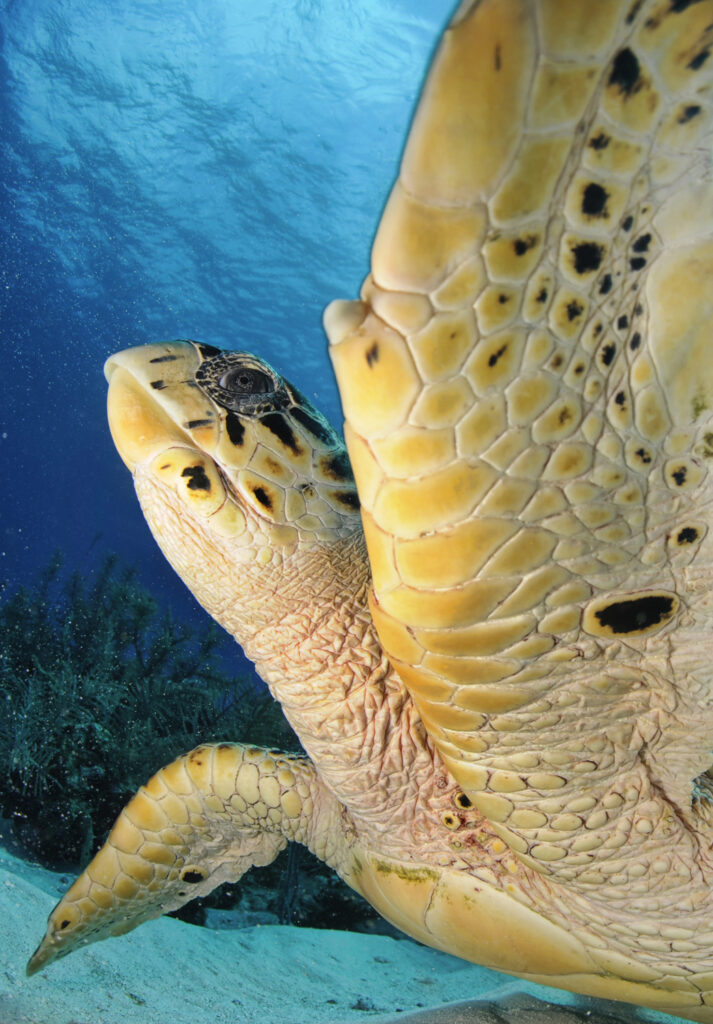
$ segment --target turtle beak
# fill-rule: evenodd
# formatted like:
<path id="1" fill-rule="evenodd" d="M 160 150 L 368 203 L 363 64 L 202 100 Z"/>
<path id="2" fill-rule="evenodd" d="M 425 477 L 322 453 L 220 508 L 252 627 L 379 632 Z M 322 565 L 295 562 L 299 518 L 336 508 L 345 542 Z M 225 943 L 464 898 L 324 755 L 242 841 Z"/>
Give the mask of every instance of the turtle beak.
<path id="1" fill-rule="evenodd" d="M 169 447 L 182 446 L 195 448 L 195 442 L 183 427 L 201 416 L 205 417 L 205 401 L 194 396 L 201 410 L 186 408 L 186 391 L 195 392 L 195 388 L 185 389 L 186 382 L 192 380 L 200 358 L 194 346 L 185 341 L 129 348 L 112 356 L 105 363 L 104 372 L 109 384 L 107 406 L 110 431 L 119 455 L 132 473 Z M 180 405 L 171 399 L 171 392 L 178 389 L 181 396 Z"/>

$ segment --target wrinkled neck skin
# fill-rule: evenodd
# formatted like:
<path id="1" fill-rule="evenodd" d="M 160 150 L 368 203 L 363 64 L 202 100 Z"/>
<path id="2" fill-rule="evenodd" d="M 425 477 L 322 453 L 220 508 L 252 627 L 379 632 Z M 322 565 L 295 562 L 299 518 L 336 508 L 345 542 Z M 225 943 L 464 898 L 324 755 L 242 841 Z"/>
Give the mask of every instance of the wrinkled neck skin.
<path id="1" fill-rule="evenodd" d="M 203 607 L 237 640 L 271 690 L 325 783 L 358 821 L 360 833 L 383 833 L 383 823 L 392 812 L 405 827 L 433 786 L 434 767 L 439 767 L 439 786 L 455 787 L 430 742 L 411 699 L 382 652 L 366 603 L 371 577 L 361 528 L 330 544 L 305 544 L 284 558 L 278 549 L 267 566 L 249 558 L 229 540 L 209 535 L 188 517 L 174 495 L 138 472 L 135 481 L 137 495 L 153 533 L 164 554 Z"/>

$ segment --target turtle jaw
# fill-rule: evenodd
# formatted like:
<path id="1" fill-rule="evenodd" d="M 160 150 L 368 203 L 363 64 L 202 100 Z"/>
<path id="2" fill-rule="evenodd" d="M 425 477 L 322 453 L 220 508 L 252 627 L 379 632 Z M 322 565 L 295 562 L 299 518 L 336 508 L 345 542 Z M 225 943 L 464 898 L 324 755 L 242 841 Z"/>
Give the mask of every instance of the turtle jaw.
<path id="1" fill-rule="evenodd" d="M 107 409 L 110 432 L 119 455 L 131 473 L 135 475 L 137 468 L 165 450 L 182 443 L 186 444 L 188 440 L 158 405 L 123 367 L 109 361 L 105 369 L 109 385 L 107 400 Z"/>
<path id="2" fill-rule="evenodd" d="M 104 372 L 108 382 L 107 411 L 110 430 L 117 451 L 131 473 L 135 475 L 138 467 L 147 464 L 167 448 L 184 447 L 194 452 L 198 450 L 195 440 L 180 426 L 181 419 L 190 419 L 190 415 L 177 416 L 165 394 L 161 394 L 170 384 L 191 380 L 199 361 L 195 348 L 189 342 L 174 342 L 124 350 L 110 357 L 105 363 Z M 201 413 L 205 419 L 204 403 L 201 403 Z"/>
<path id="3" fill-rule="evenodd" d="M 107 411 L 111 435 L 120 456 L 131 473 L 144 514 L 161 547 L 165 527 L 167 503 L 171 492 L 178 498 L 181 508 L 189 510 L 199 524 L 211 523 L 211 531 L 225 539 L 236 539 L 246 531 L 246 517 L 235 501 L 230 499 L 218 466 L 193 435 L 199 432 L 207 446 L 217 432 L 216 417 L 192 388 L 181 387 L 178 398 L 172 384 L 184 385 L 192 380 L 198 360 L 192 343 L 176 342 L 126 350 L 111 357 L 104 366 L 108 383 Z M 189 517 L 183 520 L 185 529 L 191 529 Z"/>

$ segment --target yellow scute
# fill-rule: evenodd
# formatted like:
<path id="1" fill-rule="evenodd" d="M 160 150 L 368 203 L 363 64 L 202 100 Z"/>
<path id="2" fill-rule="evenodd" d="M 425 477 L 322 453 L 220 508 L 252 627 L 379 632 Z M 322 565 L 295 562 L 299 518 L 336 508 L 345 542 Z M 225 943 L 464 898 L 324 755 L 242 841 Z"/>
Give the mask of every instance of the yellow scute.
<path id="1" fill-rule="evenodd" d="M 473 7 L 452 31 L 446 31 L 427 80 L 406 147 L 402 167 L 402 177 L 409 191 L 426 201 L 443 204 L 470 203 L 488 194 L 517 147 L 527 104 L 534 61 L 534 34 L 528 22 L 532 16 L 531 5 L 523 0 L 485 0 Z"/>
<path id="2" fill-rule="evenodd" d="M 597 79 L 598 66 L 594 64 L 578 66 L 562 65 L 556 63 L 543 62 L 538 69 L 534 85 L 530 118 L 531 128 L 546 129 L 565 124 L 571 124 L 580 118 L 590 98 Z"/>
<path id="3" fill-rule="evenodd" d="M 395 925 L 426 944 L 471 961 L 504 971 L 550 975 L 576 973 L 601 973 L 580 941 L 564 930 L 477 878 L 456 871 L 403 863 L 376 855 L 361 853 L 355 879 L 360 890 L 378 911 Z"/>
<path id="4" fill-rule="evenodd" d="M 329 349 L 338 383 L 345 416 L 354 430 L 366 439 L 387 434 L 403 423 L 421 385 L 409 351 L 402 337 L 373 314 L 369 314 L 357 330 Z"/>
<path id="5" fill-rule="evenodd" d="M 713 242 L 706 241 L 662 253 L 651 269 L 647 283 L 647 295 L 650 311 L 649 331 L 650 349 L 660 380 L 664 382 L 668 410 L 676 426 L 683 426 L 695 421 L 701 412 L 713 410 L 713 361 L 710 357 L 711 325 L 713 318 L 713 290 L 709 287 L 713 276 Z"/>
<path id="6" fill-rule="evenodd" d="M 509 579 L 475 580 L 459 587 L 440 591 L 419 590 L 415 588 L 400 586 L 387 593 L 378 595 L 380 602 L 386 611 L 401 621 L 415 627 L 439 628 L 466 625 L 482 621 L 515 589 L 516 583 Z"/>
<path id="7" fill-rule="evenodd" d="M 459 584 L 470 580 L 496 549 L 510 537 L 516 528 L 514 523 L 493 518 L 476 518 L 461 523 L 451 529 L 412 540 L 396 541 L 396 563 L 403 582 L 416 587 L 445 587 Z"/>
<path id="8" fill-rule="evenodd" d="M 453 428 L 430 429 L 406 426 L 387 437 L 374 441 L 372 447 L 382 467 L 389 476 L 404 478 L 435 470 L 447 465 L 456 459 L 456 450 Z"/>
<path id="9" fill-rule="evenodd" d="M 384 612 L 379 605 L 372 592 L 369 596 L 369 607 L 383 647 L 392 659 L 397 659 L 411 665 L 417 665 L 423 658 L 424 650 L 412 635 L 407 627 Z"/>
<path id="10" fill-rule="evenodd" d="M 395 564 L 393 547 L 394 542 L 392 537 L 377 527 L 366 508 L 362 508 L 362 520 L 374 585 L 378 592 L 391 589 L 399 584 L 400 578 Z"/>
<path id="11" fill-rule="evenodd" d="M 485 213 L 481 208 L 462 209 L 458 208 L 446 209 L 429 205 L 414 198 L 397 182 L 386 205 L 373 246 L 372 255 L 372 270 L 374 282 L 382 289 L 397 291 L 424 293 L 435 289 L 443 282 L 473 253 L 474 242 L 485 230 Z"/>
<path id="12" fill-rule="evenodd" d="M 388 480 L 382 487 L 374 505 L 374 519 L 385 531 L 405 537 L 415 537 L 423 532 L 448 526 L 469 515 L 475 504 L 487 491 L 495 480 L 495 471 L 485 463 L 471 465 L 459 459 L 446 468 L 427 477 L 413 481 Z"/>
<path id="13" fill-rule="evenodd" d="M 527 218 L 545 207 L 550 201 L 571 146 L 571 137 L 535 139 L 524 142 L 516 159 L 490 204 L 492 217 L 495 223 L 504 223 Z"/>
<path id="14" fill-rule="evenodd" d="M 420 644 L 429 652 L 463 657 L 472 656 L 480 658 L 499 653 L 521 639 L 534 629 L 536 624 L 533 615 L 523 615 L 516 617 L 495 621 L 491 620 L 458 630 L 418 630 L 415 635 Z"/>
<path id="15" fill-rule="evenodd" d="M 609 44 L 618 26 L 621 10 L 620 0 L 599 0 L 594 4 L 573 3 L 569 0 L 542 0 L 540 7 L 540 20 L 543 46 L 550 56 L 580 60 L 585 56 L 596 55 Z"/>

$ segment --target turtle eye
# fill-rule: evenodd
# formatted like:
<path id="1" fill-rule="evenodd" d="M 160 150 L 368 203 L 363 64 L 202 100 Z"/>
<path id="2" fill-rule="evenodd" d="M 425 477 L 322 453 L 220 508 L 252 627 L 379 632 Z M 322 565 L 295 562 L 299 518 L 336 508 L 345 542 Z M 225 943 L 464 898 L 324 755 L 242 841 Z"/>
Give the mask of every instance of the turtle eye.
<path id="1" fill-rule="evenodd" d="M 221 388 L 236 395 L 244 395 L 267 394 L 275 390 L 274 383 L 269 375 L 258 369 L 247 366 L 238 366 L 230 369 L 218 380 Z"/>
<path id="2" fill-rule="evenodd" d="M 260 415 L 273 412 L 285 407 L 289 400 L 281 378 L 268 366 L 248 353 L 238 352 L 223 352 L 202 361 L 195 370 L 195 384 L 222 408 L 244 416 Z"/>

